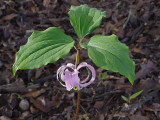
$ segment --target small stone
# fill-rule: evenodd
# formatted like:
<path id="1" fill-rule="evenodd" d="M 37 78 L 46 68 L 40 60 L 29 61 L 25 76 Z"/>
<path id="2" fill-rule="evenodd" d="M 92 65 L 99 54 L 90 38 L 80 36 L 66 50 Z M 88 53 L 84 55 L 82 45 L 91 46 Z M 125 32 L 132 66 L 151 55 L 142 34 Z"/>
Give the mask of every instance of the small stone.
<path id="1" fill-rule="evenodd" d="M 30 117 L 30 113 L 27 111 L 26 111 L 22 113 L 21 118 L 24 119 L 28 117 L 29 115 Z"/>
<path id="2" fill-rule="evenodd" d="M 0 116 L 0 120 L 12 120 L 8 117 L 4 116 Z"/>
<path id="3" fill-rule="evenodd" d="M 32 106 L 30 108 L 30 112 L 33 114 L 39 113 L 37 112 L 40 111 Z"/>
<path id="4" fill-rule="evenodd" d="M 29 104 L 28 100 L 24 99 L 22 101 L 21 99 L 19 106 L 21 109 L 21 110 L 25 111 L 28 110 L 29 106 Z"/>

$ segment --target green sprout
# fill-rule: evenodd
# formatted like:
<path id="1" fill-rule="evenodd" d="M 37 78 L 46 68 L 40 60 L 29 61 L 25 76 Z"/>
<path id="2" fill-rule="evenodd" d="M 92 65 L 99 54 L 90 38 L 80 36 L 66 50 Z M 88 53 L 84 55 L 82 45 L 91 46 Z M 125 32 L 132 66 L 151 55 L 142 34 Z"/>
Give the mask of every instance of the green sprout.
<path id="1" fill-rule="evenodd" d="M 140 95 L 143 91 L 143 90 L 140 91 L 133 94 L 128 98 L 122 95 L 122 97 L 121 95 L 122 99 L 128 103 L 130 103 L 130 101 Z"/>
<path id="2" fill-rule="evenodd" d="M 19 94 L 17 94 L 18 99 L 23 100 L 24 98 Z"/>

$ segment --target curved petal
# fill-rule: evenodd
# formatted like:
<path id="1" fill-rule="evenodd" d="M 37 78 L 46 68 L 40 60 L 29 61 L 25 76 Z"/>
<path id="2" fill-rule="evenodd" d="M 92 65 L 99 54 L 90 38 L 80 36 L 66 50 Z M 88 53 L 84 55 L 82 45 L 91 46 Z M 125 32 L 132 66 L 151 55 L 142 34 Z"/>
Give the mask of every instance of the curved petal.
<path id="1" fill-rule="evenodd" d="M 71 72 L 67 69 L 65 72 L 65 74 L 64 79 L 66 84 L 66 88 L 69 92 L 72 88 L 73 87 L 77 87 L 79 90 L 79 82 L 80 80 L 78 76 L 78 71 Z"/>
<path id="2" fill-rule="evenodd" d="M 83 80 L 79 82 L 82 84 L 88 81 L 91 75 L 88 71 L 88 76 Z"/>
<path id="3" fill-rule="evenodd" d="M 86 83 L 83 82 L 85 82 L 89 79 L 86 79 L 90 77 L 86 76 L 88 77 L 80 83 L 80 86 L 85 87 L 89 85 L 95 80 L 96 74 L 95 69 L 90 65 L 85 62 L 83 62 L 80 64 L 79 65 L 77 68 L 77 70 L 78 70 L 83 67 L 87 67 L 91 72 L 92 73 L 92 77 L 90 81 Z"/>
<path id="4" fill-rule="evenodd" d="M 61 73 L 61 75 L 60 76 L 62 80 L 64 81 L 64 74 L 63 73 L 64 73 L 64 71 L 66 68 L 71 68 L 73 71 L 75 67 L 75 65 L 73 65 L 72 63 L 68 63 L 67 65 L 63 65 L 57 70 L 57 79 L 59 81 L 59 75 Z M 62 71 L 63 71 L 63 72 Z M 62 73 L 61 72 L 62 72 Z M 64 85 L 63 85 L 64 86 Z"/>
<path id="5" fill-rule="evenodd" d="M 63 74 L 65 69 L 68 67 L 65 65 L 62 66 L 57 70 L 57 79 L 60 82 L 61 85 L 65 86 L 65 84 L 62 83 L 62 81 L 64 81 L 64 76 Z M 61 78 L 59 79 L 59 77 Z M 62 79 L 60 80 L 60 79 Z M 63 80 L 61 81 L 61 80 Z M 60 75 L 60 76 L 59 76 Z"/>
<path id="6" fill-rule="evenodd" d="M 75 65 L 71 63 L 68 63 L 67 66 L 72 69 L 74 70 L 75 69 Z"/>
<path id="7" fill-rule="evenodd" d="M 65 73 L 64 79 L 66 84 L 66 88 L 69 92 L 71 90 L 73 86 L 72 83 L 72 73 L 67 69 L 65 72 Z"/>

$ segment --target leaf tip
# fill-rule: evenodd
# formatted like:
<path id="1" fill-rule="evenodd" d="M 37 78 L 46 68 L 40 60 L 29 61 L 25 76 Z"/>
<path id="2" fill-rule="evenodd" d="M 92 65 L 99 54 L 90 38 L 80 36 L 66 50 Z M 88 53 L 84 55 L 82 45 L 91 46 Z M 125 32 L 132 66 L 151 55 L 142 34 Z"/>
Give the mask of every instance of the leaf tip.
<path id="1" fill-rule="evenodd" d="M 106 11 L 102 11 L 102 17 L 106 17 Z"/>
<path id="2" fill-rule="evenodd" d="M 128 78 L 130 83 L 131 83 L 132 86 L 134 83 L 135 77 L 135 73 L 134 76 Z"/>
<path id="3" fill-rule="evenodd" d="M 134 83 L 134 81 L 133 81 L 130 82 L 132 86 Z"/>
<path id="4" fill-rule="evenodd" d="M 13 68 L 13 74 L 15 77 L 16 72 L 15 68 L 14 70 Z"/>
<path id="5" fill-rule="evenodd" d="M 17 69 L 18 71 L 18 66 L 17 68 L 14 62 L 13 67 L 13 75 L 15 76 Z"/>

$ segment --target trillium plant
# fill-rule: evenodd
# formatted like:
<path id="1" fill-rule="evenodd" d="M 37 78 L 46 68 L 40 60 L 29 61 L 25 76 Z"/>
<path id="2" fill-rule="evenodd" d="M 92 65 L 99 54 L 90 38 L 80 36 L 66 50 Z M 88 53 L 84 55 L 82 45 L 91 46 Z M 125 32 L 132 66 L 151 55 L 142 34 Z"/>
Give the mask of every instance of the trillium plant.
<path id="1" fill-rule="evenodd" d="M 17 70 L 32 69 L 38 68 L 46 65 L 49 63 L 54 63 L 59 59 L 65 57 L 74 46 L 77 52 L 75 64 L 69 63 L 60 67 L 57 71 L 57 80 L 69 91 L 73 89 L 78 91 L 77 108 L 76 113 L 75 120 L 77 120 L 78 116 L 79 107 L 80 99 L 80 90 L 84 87 L 88 86 L 95 80 L 96 74 L 95 69 L 90 65 L 85 62 L 80 63 L 80 50 L 85 48 L 88 52 L 89 57 L 95 64 L 95 65 L 106 70 L 109 70 L 114 72 L 118 72 L 122 75 L 126 76 L 131 84 L 133 84 L 135 76 L 135 66 L 134 62 L 130 59 L 129 54 L 129 48 L 124 44 L 119 41 L 117 36 L 113 34 L 114 35 L 107 36 L 99 35 L 95 35 L 86 42 L 83 41 L 83 38 L 87 35 L 91 33 L 101 24 L 102 18 L 106 16 L 106 11 L 101 11 L 95 8 L 91 8 L 86 5 L 75 6 L 71 6 L 70 11 L 69 9 L 70 22 L 74 29 L 79 39 L 77 43 L 71 37 L 67 35 L 59 28 L 55 27 L 51 27 L 43 31 L 34 31 L 30 37 L 29 37 L 26 45 L 20 47 L 20 50 L 16 53 L 16 57 L 15 62 L 13 66 L 13 74 L 15 75 Z M 88 76 L 82 81 L 79 76 L 81 68 L 86 68 L 88 72 Z"/>

